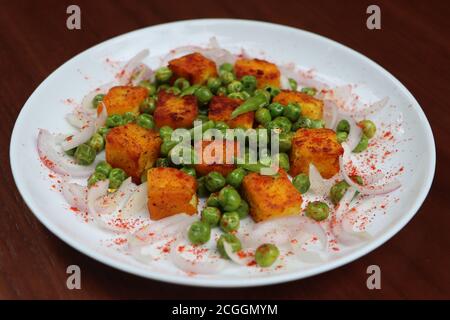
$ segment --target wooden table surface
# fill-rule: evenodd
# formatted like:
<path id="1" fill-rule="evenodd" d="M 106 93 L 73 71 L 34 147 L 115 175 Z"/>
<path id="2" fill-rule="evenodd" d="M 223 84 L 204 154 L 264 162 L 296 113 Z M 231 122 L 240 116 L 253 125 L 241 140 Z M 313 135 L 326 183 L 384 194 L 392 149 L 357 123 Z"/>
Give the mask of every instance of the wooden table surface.
<path id="1" fill-rule="evenodd" d="M 331 299 L 450 298 L 450 211 L 448 190 L 450 177 L 450 148 L 444 147 L 450 140 L 450 118 L 446 96 L 449 92 L 450 76 L 449 64 L 450 58 L 450 5 L 445 1 L 258 1 L 234 1 L 230 0 L 212 1 L 149 0 L 141 1 L 1 1 L 0 14 L 0 69 L 3 75 L 1 79 L 0 102 L 2 113 L 1 135 L 0 216 L 0 298 L 27 299 L 182 298 L 227 298 Z M 413 94 L 422 106 L 432 126 L 437 146 L 437 170 L 430 194 L 414 219 L 397 235 L 381 247 L 360 259 L 336 270 L 303 280 L 262 288 L 234 289 L 205 289 L 173 285 L 139 278 L 113 269 L 86 257 L 65 244 L 47 230 L 27 208 L 15 186 L 9 166 L 9 146 L 11 132 L 20 109 L 33 91 L 54 69 L 76 54 L 106 39 L 139 28 L 177 20 L 215 17 L 263 20 L 293 26 L 320 34 L 342 43 L 366 55 L 383 66 L 401 81 Z M 76 2 L 82 11 L 82 31 L 69 31 L 66 27 L 66 7 Z M 372 31 L 366 28 L 366 7 L 375 2 L 381 7 L 382 30 Z M 68 290 L 66 286 L 66 267 L 74 263 L 82 268 L 82 290 Z M 382 272 L 382 290 L 368 290 L 366 286 L 366 267 L 373 264 L 379 265 Z"/>

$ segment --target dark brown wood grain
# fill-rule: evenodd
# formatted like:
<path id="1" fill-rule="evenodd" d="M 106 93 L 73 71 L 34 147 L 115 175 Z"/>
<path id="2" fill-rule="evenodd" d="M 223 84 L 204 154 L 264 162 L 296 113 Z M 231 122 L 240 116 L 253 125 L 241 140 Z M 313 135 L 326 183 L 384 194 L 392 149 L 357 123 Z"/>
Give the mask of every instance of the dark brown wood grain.
<path id="1" fill-rule="evenodd" d="M 16 299 L 35 298 L 101 299 L 110 298 L 214 298 L 219 299 L 238 298 L 320 299 L 329 298 L 383 299 L 398 298 L 450 299 L 450 213 L 449 198 L 450 128 L 448 96 L 450 80 L 450 6 L 447 1 L 258 1 L 181 1 L 177 0 L 153 1 L 27 1 L 0 1 L 0 62 L 1 78 L 0 95 L 1 117 L 0 135 L 1 151 L 0 198 L 0 298 Z M 383 66 L 401 81 L 413 94 L 422 106 L 432 126 L 436 141 L 438 158 L 435 178 L 430 194 L 414 219 L 392 239 L 378 249 L 356 261 L 333 271 L 307 279 L 265 288 L 231 289 L 207 289 L 179 286 L 138 278 L 105 266 L 75 251 L 50 233 L 34 216 L 26 206 L 16 188 L 10 170 L 8 153 L 11 133 L 16 117 L 29 95 L 54 69 L 76 54 L 106 39 L 139 28 L 171 21 L 209 17 L 220 17 L 264 20 L 305 29 L 334 39 L 366 55 Z M 82 13 L 82 31 L 69 31 L 66 27 L 66 7 L 74 2 L 81 6 Z M 382 8 L 382 30 L 370 31 L 365 26 L 367 6 L 375 2 Z M 82 270 L 82 290 L 71 290 L 66 289 L 66 266 L 78 264 Z M 382 289 L 370 291 L 366 286 L 366 267 L 372 264 L 380 265 L 382 272 Z"/>

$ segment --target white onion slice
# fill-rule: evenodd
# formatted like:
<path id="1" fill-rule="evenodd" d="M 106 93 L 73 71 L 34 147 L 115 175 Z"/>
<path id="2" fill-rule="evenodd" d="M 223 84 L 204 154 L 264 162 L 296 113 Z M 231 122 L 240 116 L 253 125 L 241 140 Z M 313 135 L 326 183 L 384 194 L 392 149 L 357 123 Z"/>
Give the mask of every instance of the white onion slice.
<path id="1" fill-rule="evenodd" d="M 86 126 L 89 122 L 90 121 L 92 121 L 92 116 L 83 111 L 75 111 L 75 112 L 67 114 L 65 118 L 68 122 L 71 125 L 77 129 L 80 129 Z"/>
<path id="2" fill-rule="evenodd" d="M 349 115 L 355 116 L 353 117 L 364 119 L 372 115 L 381 111 L 387 104 L 389 100 L 389 97 L 385 97 L 380 100 L 373 103 L 370 106 L 366 107 L 362 107 L 356 110 L 341 110 L 340 113 L 351 116 Z"/>
<path id="3" fill-rule="evenodd" d="M 81 211 L 87 211 L 87 186 L 82 186 L 76 183 L 71 183 L 64 181 L 62 184 L 62 193 L 65 199 L 71 207 L 74 207 Z"/>
<path id="4" fill-rule="evenodd" d="M 138 186 L 133 193 L 124 206 L 121 211 L 121 217 L 126 219 L 134 216 L 145 208 L 147 204 L 147 181 Z"/>
<path id="5" fill-rule="evenodd" d="M 321 175 L 317 168 L 311 163 L 309 169 L 310 191 L 316 195 L 322 197 L 326 197 L 324 196 L 328 195 L 330 189 L 333 184 L 333 179 L 324 179 Z"/>
<path id="6" fill-rule="evenodd" d="M 349 122 L 350 126 L 350 130 L 347 139 L 346 144 L 349 146 L 350 150 L 354 150 L 354 148 L 358 145 L 362 135 L 362 129 L 361 129 L 353 118 L 345 116 L 342 116 L 340 120 L 346 120 Z"/>
<path id="7" fill-rule="evenodd" d="M 122 208 L 126 202 L 134 192 L 137 186 L 132 182 L 131 177 L 124 180 L 118 190 L 103 197 L 99 199 L 95 202 L 95 209 L 98 214 L 102 216 L 110 215 Z"/>
<path id="8" fill-rule="evenodd" d="M 81 103 L 82 109 L 82 111 L 90 115 L 92 115 L 96 114 L 97 110 L 96 108 L 93 108 L 92 102 L 95 96 L 99 94 L 107 94 L 110 88 L 118 84 L 117 83 L 116 81 L 112 81 L 105 84 L 104 84 L 90 92 L 86 95 L 83 98 Z"/>
<path id="9" fill-rule="evenodd" d="M 335 129 L 336 125 L 337 125 L 338 115 L 338 108 L 335 103 L 331 100 L 324 100 L 324 115 L 323 117 L 325 121 L 325 126 L 326 128 Z"/>
<path id="10" fill-rule="evenodd" d="M 133 74 L 131 78 L 131 83 L 133 86 L 137 86 L 141 81 L 145 80 L 149 80 L 153 76 L 153 72 L 152 69 L 145 64 L 140 64 L 136 69 Z"/>
<path id="11" fill-rule="evenodd" d="M 83 166 L 75 163 L 75 161 L 70 156 L 66 155 L 59 145 L 57 143 L 58 138 L 53 135 L 48 131 L 40 128 L 37 140 L 38 153 L 43 164 L 56 173 L 64 175 L 69 175 L 73 177 L 85 178 L 91 175 L 95 171 L 96 162 L 88 166 Z"/>
<path id="12" fill-rule="evenodd" d="M 131 83 L 133 74 L 137 68 L 141 65 L 142 61 L 143 60 L 149 55 L 149 51 L 148 49 L 144 49 L 138 53 L 127 62 L 122 70 L 117 74 L 118 81 L 120 85 L 126 85 L 130 83 Z"/>
<path id="13" fill-rule="evenodd" d="M 311 250 L 306 250 L 306 249 L 302 247 L 310 240 L 313 235 L 309 233 L 304 233 L 299 237 L 295 243 L 291 243 L 292 249 L 296 258 L 301 261 L 307 263 L 314 263 L 323 262 L 325 258 L 324 257 L 323 252 L 325 251 Z"/>
<path id="14" fill-rule="evenodd" d="M 239 252 L 234 252 L 231 245 L 225 241 L 223 242 L 224 248 L 224 249 L 230 260 L 239 265 L 245 266 L 252 262 L 254 259 L 254 258 L 249 256 L 241 257 L 239 254 Z"/>
<path id="15" fill-rule="evenodd" d="M 88 141 L 92 136 L 95 132 L 95 124 L 91 121 L 86 127 L 77 133 L 66 138 L 61 144 L 62 150 L 66 151 L 70 150 Z"/>

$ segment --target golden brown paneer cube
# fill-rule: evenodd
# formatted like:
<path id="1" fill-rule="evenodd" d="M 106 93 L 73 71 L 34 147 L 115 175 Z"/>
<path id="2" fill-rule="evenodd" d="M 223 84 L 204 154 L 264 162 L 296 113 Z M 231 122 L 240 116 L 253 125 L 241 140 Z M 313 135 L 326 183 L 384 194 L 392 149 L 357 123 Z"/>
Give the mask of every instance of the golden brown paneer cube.
<path id="1" fill-rule="evenodd" d="M 148 97 L 148 90 L 142 87 L 124 86 L 117 86 L 110 89 L 103 99 L 103 102 L 106 106 L 108 115 L 117 114 L 122 115 L 127 112 L 131 112 L 136 115 L 140 114 L 139 113 L 139 108 L 144 99 Z M 98 107 L 98 113 L 102 112 L 102 104 L 100 103 Z"/>
<path id="2" fill-rule="evenodd" d="M 146 169 L 151 168 L 159 155 L 161 142 L 162 142 L 158 132 L 144 128 L 134 123 L 130 123 L 124 126 L 119 126 L 111 129 L 106 136 L 106 144 L 105 148 L 106 156 L 106 160 L 112 167 L 123 169 L 128 175 L 132 177 L 135 182 L 139 182 L 141 176 Z"/>
<path id="3" fill-rule="evenodd" d="M 196 118 L 198 114 L 197 98 L 192 95 L 188 95 L 181 97 L 163 90 L 159 92 L 155 111 L 153 115 L 157 127 L 168 126 L 174 129 L 177 128 L 188 128 L 192 127 L 193 122 Z"/>
<path id="4" fill-rule="evenodd" d="M 261 175 L 258 173 L 249 173 L 243 178 L 242 188 L 244 196 L 248 202 L 250 207 L 250 214 L 255 222 L 259 222 L 274 218 L 292 215 L 300 214 L 301 211 L 302 197 L 300 193 L 292 184 L 284 170 L 280 168 L 278 175 L 273 176 Z"/>
<path id="5" fill-rule="evenodd" d="M 241 58 L 236 61 L 234 68 L 236 76 L 239 79 L 246 75 L 250 75 L 255 76 L 257 80 L 257 84 L 258 88 L 262 88 L 268 85 L 273 86 L 280 87 L 280 71 L 276 65 L 267 61 L 258 59 L 247 59 Z"/>
<path id="6" fill-rule="evenodd" d="M 343 149 L 337 140 L 336 133 L 330 129 L 323 128 L 319 129 L 298 129 L 292 140 L 292 145 L 290 157 L 290 170 L 289 172 L 293 177 L 301 173 L 309 174 L 309 167 L 311 163 L 317 168 L 323 178 L 328 179 L 332 177 L 339 172 L 339 158 L 343 153 Z"/>
<path id="7" fill-rule="evenodd" d="M 208 118 L 215 121 L 224 121 L 231 128 L 243 128 L 248 129 L 253 127 L 254 117 L 254 112 L 248 112 L 241 115 L 231 120 L 231 114 L 236 108 L 242 104 L 243 100 L 230 98 L 225 96 L 214 96 L 209 105 Z"/>
<path id="8" fill-rule="evenodd" d="M 316 120 L 319 120 L 323 118 L 323 101 L 315 98 L 310 95 L 303 93 L 295 91 L 288 90 L 284 90 L 273 98 L 273 102 L 277 102 L 281 104 L 286 106 L 290 103 L 296 103 L 300 105 L 302 114 L 304 117 Z"/>
<path id="9" fill-rule="evenodd" d="M 213 77 L 217 77 L 217 70 L 215 62 L 205 57 L 201 53 L 194 52 L 194 53 L 186 55 L 176 59 L 169 61 L 169 67 L 174 74 L 174 79 L 181 77 L 185 78 L 192 84 L 204 84 L 208 78 Z"/>
<path id="10" fill-rule="evenodd" d="M 181 213 L 192 215 L 196 213 L 198 200 L 196 193 L 197 185 L 196 179 L 180 170 L 174 168 L 162 167 L 149 169 L 147 173 L 148 193 L 148 201 L 147 203 L 151 220 L 157 220 Z"/>
<path id="11" fill-rule="evenodd" d="M 239 154 L 239 146 L 237 142 L 233 141 L 229 141 L 225 140 L 214 140 L 210 141 L 206 140 L 202 140 L 201 143 L 197 143 L 194 148 L 199 163 L 195 165 L 195 169 L 198 175 L 203 176 L 213 171 L 219 172 L 225 177 L 236 168 L 234 161 L 235 157 Z"/>

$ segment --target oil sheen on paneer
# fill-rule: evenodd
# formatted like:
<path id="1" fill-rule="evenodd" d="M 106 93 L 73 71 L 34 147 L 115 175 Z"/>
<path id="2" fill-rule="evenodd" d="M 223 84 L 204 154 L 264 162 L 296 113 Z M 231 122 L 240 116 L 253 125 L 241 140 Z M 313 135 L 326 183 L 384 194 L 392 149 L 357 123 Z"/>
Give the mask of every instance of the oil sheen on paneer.
<path id="1" fill-rule="evenodd" d="M 159 92 L 155 111 L 153 116 L 157 127 L 168 126 L 174 129 L 177 128 L 191 128 L 198 114 L 197 98 L 192 95 L 188 95 L 181 97 L 163 90 Z"/>
<path id="2" fill-rule="evenodd" d="M 235 64 L 234 68 L 237 78 L 240 79 L 246 75 L 251 75 L 256 77 L 257 81 L 258 88 L 262 88 L 268 85 L 280 87 L 280 71 L 276 65 L 267 61 L 258 59 L 238 59 Z"/>
<path id="3" fill-rule="evenodd" d="M 110 89 L 108 93 L 104 96 L 103 102 L 106 106 L 108 115 L 117 114 L 122 115 L 127 112 L 131 112 L 136 115 L 140 114 L 139 113 L 139 109 L 140 105 L 147 96 L 148 98 L 148 90 L 142 87 L 124 86 L 117 86 Z M 99 104 L 99 108 L 98 112 L 101 113 L 102 104 Z"/>
<path id="4" fill-rule="evenodd" d="M 228 124 L 231 128 L 243 128 L 248 129 L 253 127 L 254 117 L 254 112 L 248 112 L 241 115 L 231 120 L 231 114 L 237 107 L 241 105 L 243 101 L 239 99 L 235 99 L 224 96 L 214 96 L 209 105 L 208 118 L 215 121 L 223 121 Z"/>
<path id="5" fill-rule="evenodd" d="M 244 196 L 248 202 L 250 207 L 250 214 L 255 222 L 259 222 L 274 218 L 292 215 L 299 214 L 301 210 L 302 198 L 301 194 L 292 184 L 284 170 L 280 169 L 278 175 L 273 176 L 261 175 L 258 173 L 250 173 L 245 176 L 242 184 L 242 188 Z"/>
<path id="6" fill-rule="evenodd" d="M 295 91 L 288 90 L 284 90 L 280 93 L 274 97 L 273 102 L 277 102 L 285 106 L 290 103 L 296 103 L 300 105 L 302 114 L 305 117 L 316 120 L 319 120 L 323 118 L 323 101 L 315 98 L 307 94 Z"/>
<path id="7" fill-rule="evenodd" d="M 185 213 L 191 215 L 196 214 L 198 199 L 196 193 L 197 183 L 195 178 L 175 168 L 161 167 L 149 169 L 147 173 L 148 193 L 148 201 L 147 203 L 151 220 L 157 220 L 180 213 Z"/>
<path id="8" fill-rule="evenodd" d="M 195 165 L 195 169 L 198 175 L 203 176 L 213 171 L 219 172 L 225 177 L 236 168 L 234 161 L 235 157 L 239 154 L 239 147 L 238 143 L 234 141 L 218 140 L 207 141 L 202 139 L 201 143 L 197 143 L 194 148 L 199 163 Z"/>
<path id="9" fill-rule="evenodd" d="M 106 137 L 106 147 L 105 145 L 106 161 L 113 167 L 122 169 L 138 183 L 141 176 L 145 170 L 152 166 L 158 157 L 160 150 L 161 141 L 158 132 L 144 128 L 134 123 L 131 123 L 124 126 L 115 127 L 109 131 Z"/>
<path id="10" fill-rule="evenodd" d="M 290 170 L 289 172 L 293 177 L 301 173 L 309 174 L 309 167 L 311 163 L 317 168 L 323 178 L 328 179 L 332 177 L 339 172 L 339 158 L 343 153 L 343 148 L 338 142 L 334 130 L 324 128 L 320 129 L 298 129 L 292 140 L 292 145 L 290 157 Z"/>
<path id="11" fill-rule="evenodd" d="M 217 70 L 215 62 L 203 56 L 202 54 L 195 52 L 196 53 L 189 54 L 173 60 L 169 61 L 169 67 L 172 71 L 174 75 L 174 79 L 181 77 L 185 78 L 192 84 L 202 84 L 206 83 L 207 79 L 211 77 L 217 77 Z"/>

